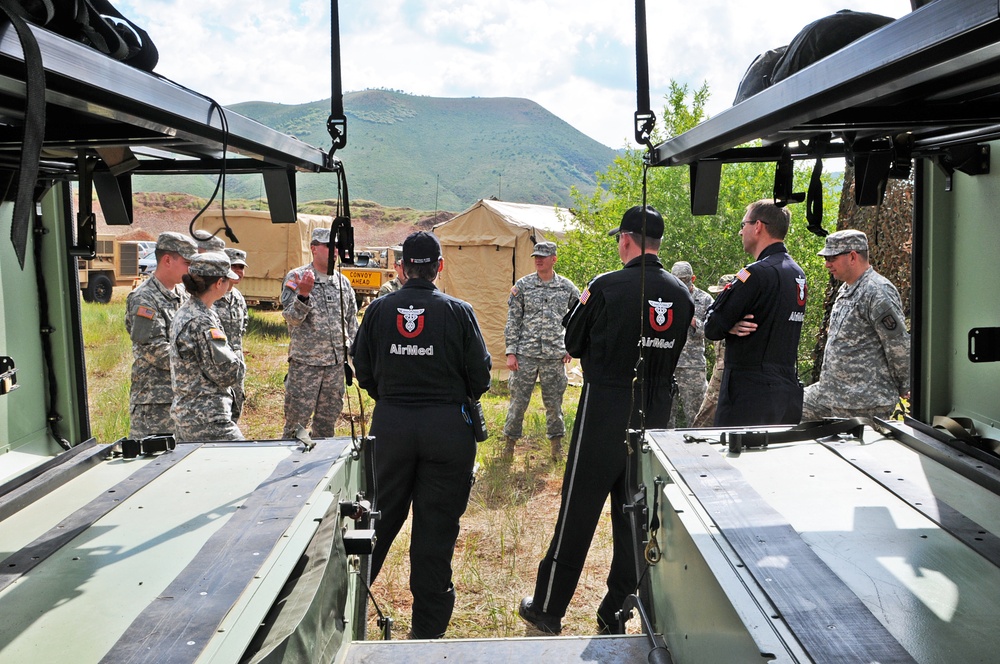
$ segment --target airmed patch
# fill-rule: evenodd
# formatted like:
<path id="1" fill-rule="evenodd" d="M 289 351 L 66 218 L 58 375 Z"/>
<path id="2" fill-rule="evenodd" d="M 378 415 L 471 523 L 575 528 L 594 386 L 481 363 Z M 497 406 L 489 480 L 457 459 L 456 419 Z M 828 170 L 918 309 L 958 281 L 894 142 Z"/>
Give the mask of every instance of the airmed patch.
<path id="1" fill-rule="evenodd" d="M 803 276 L 801 277 L 796 277 L 795 281 L 796 285 L 796 294 L 797 304 L 800 306 L 804 306 L 806 302 L 807 286 L 807 279 Z"/>
<path id="2" fill-rule="evenodd" d="M 138 306 L 136 313 L 137 316 L 145 318 L 152 320 L 156 314 L 156 310 L 149 307 L 143 306 Z"/>
<path id="3" fill-rule="evenodd" d="M 414 309 L 411 304 L 407 309 L 401 308 L 397 308 L 397 329 L 401 335 L 407 338 L 414 338 L 420 335 L 424 327 L 424 309 Z"/>
<path id="4" fill-rule="evenodd" d="M 881 322 L 883 326 L 889 331 L 895 330 L 897 326 L 897 322 L 895 317 L 891 313 L 882 318 Z"/>
<path id="5" fill-rule="evenodd" d="M 648 302 L 650 306 L 649 313 L 649 321 L 653 331 L 662 332 L 671 327 L 673 317 L 672 302 L 663 302 L 660 298 L 656 301 L 650 300 Z"/>

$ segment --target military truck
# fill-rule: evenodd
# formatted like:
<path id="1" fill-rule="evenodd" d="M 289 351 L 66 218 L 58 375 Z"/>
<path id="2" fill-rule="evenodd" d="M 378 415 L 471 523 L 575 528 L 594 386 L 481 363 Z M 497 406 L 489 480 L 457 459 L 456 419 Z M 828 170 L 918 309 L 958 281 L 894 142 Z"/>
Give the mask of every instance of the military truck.
<path id="1" fill-rule="evenodd" d="M 1000 641 L 994 622 L 1000 579 L 1000 304 L 1000 275 L 992 268 L 1000 238 L 995 209 L 1000 196 L 1000 173 L 992 169 L 992 151 L 1000 137 L 995 111 L 1000 94 L 1000 16 L 996 0 L 936 0 L 912 11 L 647 152 L 650 166 L 690 169 L 692 210 L 699 214 L 713 214 L 723 166 L 742 161 L 775 162 L 774 197 L 791 204 L 795 198 L 786 175 L 792 162 L 842 157 L 853 165 L 857 204 L 880 205 L 888 178 L 912 178 L 911 411 L 904 421 L 830 422 L 830 428 L 793 431 L 786 427 L 648 432 L 638 441 L 641 491 L 627 510 L 640 514 L 644 607 L 676 662 L 995 662 Z M 794 205 L 793 218 L 804 228 L 805 211 Z"/>
<path id="2" fill-rule="evenodd" d="M 139 262 L 142 257 L 142 244 L 138 241 L 118 241 L 114 235 L 98 235 L 96 239 L 95 256 L 91 259 L 78 258 L 80 287 L 84 301 L 106 304 L 110 302 L 114 286 L 133 286 L 143 277 Z"/>
<path id="3" fill-rule="evenodd" d="M 4 561 L 0 589 L 0 660 L 7 662 L 244 661 L 331 661 L 342 642 L 363 638 L 365 621 L 364 562 L 373 534 L 364 527 L 359 439 L 290 440 L 174 443 L 171 437 L 113 441 L 93 438 L 88 403 L 77 260 L 98 250 L 92 211 L 96 189 L 108 225 L 126 226 L 132 222 L 131 178 L 138 173 L 172 174 L 218 172 L 225 159 L 226 173 L 262 174 L 274 226 L 295 225 L 295 173 L 336 173 L 341 164 L 332 155 L 218 106 L 209 98 L 108 57 L 91 48 L 28 23 L 25 31 L 39 49 L 23 48 L 17 32 L 6 22 L 0 29 L 0 122 L 12 137 L 2 145 L 5 199 L 0 203 L 0 554 Z M 40 137 L 40 144 L 21 143 L 22 133 Z M 94 297 L 105 295 L 92 278 L 88 288 Z M 38 124 L 44 119 L 59 120 L 42 133 Z M 25 76 L 40 67 L 45 77 Z"/>
<path id="4" fill-rule="evenodd" d="M 397 250 L 391 247 L 371 247 L 358 250 L 355 255 L 354 265 L 344 266 L 341 271 L 349 280 L 357 296 L 359 308 L 376 297 L 379 289 L 387 282 L 396 277 L 394 266 Z"/>

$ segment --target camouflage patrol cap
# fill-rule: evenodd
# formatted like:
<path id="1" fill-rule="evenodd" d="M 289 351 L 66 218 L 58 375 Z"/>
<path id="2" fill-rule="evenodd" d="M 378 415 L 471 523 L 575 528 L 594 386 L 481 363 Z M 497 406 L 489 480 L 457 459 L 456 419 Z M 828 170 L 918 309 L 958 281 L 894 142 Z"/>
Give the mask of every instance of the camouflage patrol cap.
<path id="1" fill-rule="evenodd" d="M 328 244 L 330 241 L 330 229 L 324 228 L 316 228 L 312 230 L 311 239 L 311 244 Z"/>
<path id="2" fill-rule="evenodd" d="M 556 243 L 544 241 L 535 244 L 531 256 L 536 257 L 544 257 L 555 256 L 557 253 L 557 248 Z"/>
<path id="3" fill-rule="evenodd" d="M 234 248 L 227 248 L 223 250 L 229 259 L 232 266 L 240 265 L 247 268 L 246 258 L 247 254 L 246 251 Z"/>
<path id="4" fill-rule="evenodd" d="M 686 261 L 676 261 L 671 268 L 671 273 L 675 276 L 689 284 L 690 284 L 694 276 L 693 269 L 690 263 Z"/>
<path id="5" fill-rule="evenodd" d="M 175 253 L 179 254 L 186 259 L 192 258 L 197 252 L 197 246 L 194 240 L 190 237 L 180 233 L 170 231 L 161 233 L 158 237 L 156 244 L 156 250 L 163 252 Z"/>
<path id="6" fill-rule="evenodd" d="M 192 259 L 188 270 L 190 274 L 205 277 L 227 277 L 231 279 L 239 279 L 238 275 L 232 272 L 229 257 L 223 252 L 207 252 L 195 255 Z"/>
<path id="7" fill-rule="evenodd" d="M 712 293 L 717 293 L 721 292 L 736 279 L 736 274 L 727 274 L 720 276 L 717 285 L 708 286 L 708 291 Z"/>
<path id="8" fill-rule="evenodd" d="M 826 242 L 824 248 L 816 255 L 827 257 L 831 257 L 848 253 L 852 251 L 868 251 L 868 241 L 865 233 L 857 230 L 841 230 L 826 236 Z"/>
<path id="9" fill-rule="evenodd" d="M 194 233 L 194 239 L 200 253 L 211 251 L 222 251 L 225 247 L 225 241 L 218 237 L 210 234 L 206 231 L 197 229 Z"/>

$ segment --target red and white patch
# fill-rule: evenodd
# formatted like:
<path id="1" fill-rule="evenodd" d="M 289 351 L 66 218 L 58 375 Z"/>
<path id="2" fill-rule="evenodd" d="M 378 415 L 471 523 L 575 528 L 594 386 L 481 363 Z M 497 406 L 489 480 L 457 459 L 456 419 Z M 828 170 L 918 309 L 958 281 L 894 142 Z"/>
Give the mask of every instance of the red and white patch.
<path id="1" fill-rule="evenodd" d="M 670 328 L 673 318 L 672 302 L 664 302 L 661 300 L 654 301 L 649 299 L 649 320 L 651 328 L 657 332 L 663 332 Z"/>
<path id="2" fill-rule="evenodd" d="M 424 328 L 424 309 L 414 309 L 411 305 L 408 309 L 397 308 L 397 329 L 402 336 L 409 339 L 415 338 L 420 335 Z"/>
<path id="3" fill-rule="evenodd" d="M 803 276 L 795 279 L 796 285 L 796 298 L 798 306 L 805 306 L 807 295 L 807 287 L 806 278 Z"/>
<path id="4" fill-rule="evenodd" d="M 136 311 L 136 315 L 151 320 L 155 317 L 156 311 L 149 307 L 143 306 L 139 306 Z"/>

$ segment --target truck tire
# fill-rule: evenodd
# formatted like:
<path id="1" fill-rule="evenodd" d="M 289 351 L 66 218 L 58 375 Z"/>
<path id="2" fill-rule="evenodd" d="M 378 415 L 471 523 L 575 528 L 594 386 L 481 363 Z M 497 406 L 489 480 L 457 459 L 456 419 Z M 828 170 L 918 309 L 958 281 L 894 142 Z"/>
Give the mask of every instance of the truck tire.
<path id="1" fill-rule="evenodd" d="M 97 303 L 106 304 L 110 302 L 113 291 L 113 284 L 110 278 L 106 275 L 102 274 L 98 274 L 93 277 L 89 284 L 88 289 L 92 300 Z"/>

